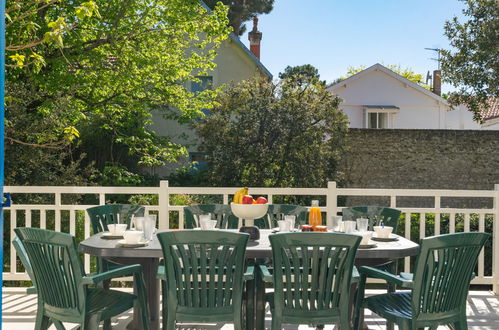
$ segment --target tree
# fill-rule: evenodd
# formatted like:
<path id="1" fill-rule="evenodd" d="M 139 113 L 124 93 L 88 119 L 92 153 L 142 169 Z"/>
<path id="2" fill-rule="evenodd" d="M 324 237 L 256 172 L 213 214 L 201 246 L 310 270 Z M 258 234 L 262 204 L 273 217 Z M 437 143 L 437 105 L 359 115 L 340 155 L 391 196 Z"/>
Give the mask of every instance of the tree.
<path id="1" fill-rule="evenodd" d="M 443 79 L 458 88 L 458 92 L 451 93 L 449 100 L 453 105 L 464 104 L 474 113 L 474 119 L 481 122 L 480 110 L 491 107 L 489 99 L 499 97 L 499 64 L 498 47 L 499 25 L 499 3 L 495 0 L 460 0 L 466 3 L 466 8 L 462 11 L 469 19 L 461 24 L 456 16 L 444 24 L 445 34 L 450 39 L 451 50 L 441 50 Z"/>
<path id="2" fill-rule="evenodd" d="M 84 165 L 96 164 L 100 170 L 109 165 L 121 164 L 136 172 L 140 166 L 159 165 L 174 161 L 186 152 L 184 147 L 176 144 L 150 130 L 151 111 L 157 111 L 180 122 L 187 122 L 195 117 L 203 116 L 202 110 L 212 108 L 217 89 L 194 94 L 185 89 L 186 83 L 214 68 L 213 60 L 216 55 L 216 49 L 229 33 L 226 8 L 219 4 L 211 14 L 195 0 L 158 0 L 154 2 L 143 0 L 101 0 L 93 2 L 93 15 L 81 16 L 82 5 L 76 2 L 40 1 L 29 2 L 14 0 L 9 15 L 13 24 L 8 26 L 6 35 L 9 45 L 19 45 L 11 49 L 10 64 L 7 71 L 6 102 L 8 111 L 6 120 L 7 160 L 14 167 L 16 163 L 15 145 L 31 148 L 43 148 L 47 153 L 72 154 L 61 163 L 84 157 Z M 36 63 L 28 62 L 34 52 L 42 60 Z M 55 24 L 59 27 L 53 41 L 47 34 L 54 33 Z M 18 36 L 29 35 L 24 39 Z"/>
<path id="3" fill-rule="evenodd" d="M 319 82 L 325 85 L 325 81 L 320 81 L 320 74 L 318 73 L 318 69 L 313 66 L 309 64 L 297 66 L 287 66 L 282 73 L 279 73 L 279 79 L 293 79 L 298 83 L 315 82 Z"/>
<path id="4" fill-rule="evenodd" d="M 410 68 L 403 68 L 399 65 L 387 65 L 386 67 L 392 71 L 413 82 L 417 84 L 426 89 L 430 90 L 430 86 L 423 82 L 423 75 L 416 73 Z M 334 81 L 332 84 L 335 84 L 344 80 L 351 76 L 356 74 L 366 69 L 366 66 L 362 65 L 358 67 L 349 66 L 346 76 L 340 78 Z"/>
<path id="5" fill-rule="evenodd" d="M 243 34 L 246 30 L 246 26 L 243 23 L 249 20 L 253 17 L 259 14 L 266 14 L 270 12 L 273 8 L 274 0 L 208 0 L 204 2 L 211 8 L 215 8 L 216 4 L 221 1 L 224 5 L 228 6 L 229 10 L 228 16 L 229 18 L 229 24 L 233 29 L 234 33 L 238 36 Z"/>
<path id="6" fill-rule="evenodd" d="M 292 80 L 285 79 L 278 83 L 257 79 L 253 79 L 228 88 L 218 99 L 219 105 L 213 109 L 213 114 L 197 124 L 196 129 L 203 142 L 201 148 L 206 154 L 208 165 L 208 181 L 214 185 L 235 186 L 248 185 L 255 186 L 296 187 L 309 187 L 324 186 L 328 180 L 335 180 L 338 176 L 336 165 L 342 151 L 347 131 L 347 119 L 338 109 L 339 99 L 325 90 L 325 86 L 317 82 L 301 85 Z"/>

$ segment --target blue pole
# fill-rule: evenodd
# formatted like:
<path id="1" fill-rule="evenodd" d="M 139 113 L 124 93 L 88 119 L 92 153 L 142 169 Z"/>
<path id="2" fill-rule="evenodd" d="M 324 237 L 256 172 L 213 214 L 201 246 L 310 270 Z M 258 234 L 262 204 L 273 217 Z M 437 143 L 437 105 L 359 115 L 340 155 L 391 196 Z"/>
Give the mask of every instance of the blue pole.
<path id="1" fill-rule="evenodd" d="M 0 0 L 0 195 L 1 203 L 3 203 L 4 173 L 4 119 L 5 115 L 4 108 L 5 72 L 5 4 L 6 0 Z M 3 213 L 3 207 L 0 205 L 0 242 L 2 243 L 0 249 L 0 264 L 2 265 L 0 275 L 0 289 L 3 289 L 3 253 L 4 255 L 3 246 L 3 240 L 4 242 L 3 233 L 4 224 Z M 2 327 L 2 313 L 0 308 L 0 330 Z M 2 296 L 0 293 L 0 306 L 2 306 Z"/>

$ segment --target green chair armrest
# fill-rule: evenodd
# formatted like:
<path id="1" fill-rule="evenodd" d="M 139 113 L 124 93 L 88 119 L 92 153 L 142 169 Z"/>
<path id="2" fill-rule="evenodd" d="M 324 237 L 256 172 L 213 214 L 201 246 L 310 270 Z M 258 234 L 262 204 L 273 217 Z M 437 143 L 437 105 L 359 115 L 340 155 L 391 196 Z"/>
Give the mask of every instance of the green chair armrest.
<path id="1" fill-rule="evenodd" d="M 414 274 L 412 273 L 408 273 L 402 272 L 398 275 L 402 278 L 406 280 L 408 280 L 412 281 L 413 279 Z"/>
<path id="2" fill-rule="evenodd" d="M 37 294 L 37 290 L 36 286 L 30 286 L 32 287 L 28 287 L 26 290 L 26 294 Z"/>
<path id="3" fill-rule="evenodd" d="M 268 283 L 272 283 L 273 281 L 273 277 L 268 268 L 266 265 L 261 264 L 259 265 L 258 266 L 258 270 L 260 273 L 263 281 Z"/>
<path id="4" fill-rule="evenodd" d="M 157 272 L 157 278 L 161 280 L 166 280 L 166 269 L 164 264 L 160 264 L 158 267 Z"/>
<path id="5" fill-rule="evenodd" d="M 390 273 L 371 267 L 366 266 L 362 266 L 359 271 L 360 275 L 364 277 L 368 277 L 381 279 L 391 283 L 393 283 L 404 288 L 408 288 L 409 289 L 413 287 L 413 282 L 400 276 L 394 275 Z"/>
<path id="6" fill-rule="evenodd" d="M 243 280 L 253 280 L 254 278 L 255 266 L 253 265 L 249 265 L 246 270 L 244 274 L 243 275 Z"/>
<path id="7" fill-rule="evenodd" d="M 356 266 L 354 266 L 352 272 L 352 277 L 351 282 L 354 283 L 358 283 L 360 279 L 360 275 Z"/>
<path id="8" fill-rule="evenodd" d="M 83 277 L 83 282 L 81 283 L 85 285 L 96 284 L 103 281 L 122 277 L 135 275 L 142 274 L 142 266 L 138 264 L 134 265 L 125 266 L 118 268 L 105 272 Z"/>

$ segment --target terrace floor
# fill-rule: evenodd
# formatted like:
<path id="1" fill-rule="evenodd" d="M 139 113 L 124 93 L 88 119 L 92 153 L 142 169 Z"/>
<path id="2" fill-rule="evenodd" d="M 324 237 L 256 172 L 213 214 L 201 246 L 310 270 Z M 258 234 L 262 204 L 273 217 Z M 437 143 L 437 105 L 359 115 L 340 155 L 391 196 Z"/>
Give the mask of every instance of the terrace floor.
<path id="1" fill-rule="evenodd" d="M 21 288 L 3 288 L 3 299 L 2 310 L 3 314 L 2 323 L 3 329 L 25 330 L 34 328 L 35 317 L 37 305 L 36 296 L 25 294 L 25 289 Z M 469 329 L 480 330 L 494 330 L 499 329 L 499 296 L 495 296 L 491 293 L 487 291 L 471 291 L 468 300 L 468 305 L 467 309 Z M 232 324 L 213 324 L 201 326 L 191 325 L 180 326 L 179 329 L 195 329 L 226 330 L 233 329 Z M 366 312 L 366 321 L 370 329 L 380 330 L 385 328 L 384 320 L 373 314 Z M 131 312 L 121 315 L 113 320 L 113 330 L 125 330 L 132 317 Z M 296 326 L 290 325 L 283 329 L 310 329 L 306 325 Z M 266 319 L 266 329 L 270 329 L 270 323 L 271 317 L 269 312 L 267 312 Z M 380 290 L 368 290 L 368 294 L 375 294 L 383 292 Z M 76 329 L 77 325 L 71 327 L 68 323 L 67 329 Z M 325 329 L 333 329 L 333 326 L 326 326 Z M 446 329 L 444 326 L 438 329 Z M 56 328 L 52 326 L 51 330 Z"/>

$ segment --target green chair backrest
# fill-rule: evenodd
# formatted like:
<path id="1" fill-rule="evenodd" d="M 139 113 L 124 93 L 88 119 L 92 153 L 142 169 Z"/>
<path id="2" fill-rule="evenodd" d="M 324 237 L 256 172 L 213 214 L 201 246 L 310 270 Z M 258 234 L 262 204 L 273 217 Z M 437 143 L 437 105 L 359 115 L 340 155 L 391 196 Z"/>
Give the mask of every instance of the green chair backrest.
<path id="1" fill-rule="evenodd" d="M 223 231 L 174 231 L 161 233 L 157 235 L 162 247 L 167 274 L 167 279 L 166 283 L 167 289 L 168 304 L 190 308 L 218 308 L 234 306 L 235 309 L 241 306 L 243 287 L 243 271 L 246 246 L 249 239 L 249 234 L 234 233 Z"/>
<path id="2" fill-rule="evenodd" d="M 327 310 L 334 310 L 343 307 L 346 314 L 348 310 L 350 286 L 353 264 L 356 252 L 361 240 L 361 236 L 333 233 L 285 233 L 272 235 L 269 237 L 272 247 L 274 276 L 274 289 L 275 317 L 284 309 L 294 309 L 297 313 L 304 312 Z"/>
<path id="3" fill-rule="evenodd" d="M 413 321 L 422 321 L 455 316 L 461 313 L 465 312 L 467 295 L 479 253 L 490 235 L 486 233 L 473 232 L 475 233 L 461 233 L 442 235 L 434 237 L 420 239 L 420 252 L 416 260 L 414 275 L 414 285 L 412 297 Z"/>
<path id="4" fill-rule="evenodd" d="M 28 256 L 24 247 L 22 243 L 18 237 L 17 236 L 13 239 L 12 243 L 15 249 L 20 260 L 34 285 L 35 286 L 33 273 L 31 265 L 29 261 Z"/>
<path id="5" fill-rule="evenodd" d="M 198 205 L 192 205 L 184 207 L 185 223 L 185 228 L 190 229 L 200 227 L 199 219 L 199 215 L 210 214 L 212 219 L 216 219 L 217 223 L 216 227 L 223 229 L 234 227 L 230 225 L 235 221 L 237 222 L 237 217 L 234 216 L 231 211 L 230 205 L 222 204 L 200 204 Z M 233 228 L 237 228 L 237 225 L 236 226 Z"/>
<path id="6" fill-rule="evenodd" d="M 393 232 L 396 233 L 397 231 L 398 221 L 400 217 L 401 211 L 396 209 L 386 207 L 376 206 L 356 206 L 350 207 L 343 208 L 342 212 L 343 216 L 343 220 L 351 220 L 355 221 L 356 219 L 361 217 L 365 217 L 369 218 L 369 226 L 371 231 L 373 226 L 381 225 L 380 224 L 381 219 L 385 226 L 389 226 L 393 227 Z"/>
<path id="7" fill-rule="evenodd" d="M 129 227 L 132 215 L 140 217 L 140 216 L 144 216 L 144 207 L 139 205 L 121 204 L 106 204 L 108 205 L 103 205 L 89 208 L 86 210 L 91 220 L 92 229 L 94 234 L 109 230 L 108 229 L 106 224 L 122 223 L 126 223 Z"/>
<path id="8" fill-rule="evenodd" d="M 43 301 L 46 310 L 55 313 L 59 313 L 63 312 L 66 316 L 79 316 L 84 310 L 85 305 L 86 289 L 81 283 L 82 278 L 85 274 L 81 261 L 77 253 L 76 244 L 74 237 L 68 234 L 37 228 L 15 228 L 14 231 L 19 238 L 25 250 L 32 269 L 32 275 L 37 288 L 38 293 Z"/>
<path id="9" fill-rule="evenodd" d="M 255 225 L 261 228 L 269 229 L 277 227 L 278 225 L 277 221 L 283 220 L 285 215 L 296 215 L 295 226 L 296 227 L 300 226 L 299 225 L 307 223 L 307 219 L 308 211 L 306 207 L 298 205 L 284 204 L 270 204 L 266 217 L 259 219 L 255 219 Z"/>

